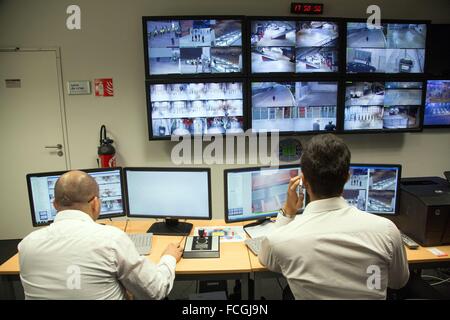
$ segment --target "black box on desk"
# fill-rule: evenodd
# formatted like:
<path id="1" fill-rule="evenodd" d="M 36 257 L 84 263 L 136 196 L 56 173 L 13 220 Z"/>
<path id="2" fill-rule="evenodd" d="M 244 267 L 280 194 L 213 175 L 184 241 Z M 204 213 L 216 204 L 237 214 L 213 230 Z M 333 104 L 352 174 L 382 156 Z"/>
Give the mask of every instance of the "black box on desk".
<path id="1" fill-rule="evenodd" d="M 448 244 L 450 243 L 450 186 L 446 179 L 435 177 L 419 177 L 417 178 L 405 178 L 401 179 L 400 194 L 400 210 L 399 215 L 396 220 L 400 230 L 423 246 L 434 246 Z"/>

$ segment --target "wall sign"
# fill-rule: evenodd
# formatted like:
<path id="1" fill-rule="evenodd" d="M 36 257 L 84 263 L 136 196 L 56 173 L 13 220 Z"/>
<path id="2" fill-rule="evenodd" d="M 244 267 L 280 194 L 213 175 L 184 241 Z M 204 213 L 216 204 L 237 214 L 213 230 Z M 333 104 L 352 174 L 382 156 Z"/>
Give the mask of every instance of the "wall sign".
<path id="1" fill-rule="evenodd" d="M 114 96 L 113 83 L 113 79 L 111 78 L 103 78 L 99 79 L 95 79 L 94 81 L 95 91 L 95 96 L 109 97 Z"/>
<path id="2" fill-rule="evenodd" d="M 295 3 L 291 3 L 291 13 L 296 14 L 310 14 L 314 15 L 323 14 L 323 4 L 315 3 L 301 3 L 293 2 Z"/>
<path id="3" fill-rule="evenodd" d="M 88 80 L 82 80 L 78 81 L 69 81 L 67 82 L 67 86 L 68 94 L 71 95 L 87 95 L 91 94 L 91 82 Z"/>

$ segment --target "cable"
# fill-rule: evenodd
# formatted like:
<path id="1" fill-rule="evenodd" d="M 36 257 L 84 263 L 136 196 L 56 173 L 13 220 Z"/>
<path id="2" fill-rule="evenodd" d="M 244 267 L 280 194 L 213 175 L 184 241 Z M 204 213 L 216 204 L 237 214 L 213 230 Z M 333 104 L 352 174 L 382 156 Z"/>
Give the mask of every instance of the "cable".
<path id="1" fill-rule="evenodd" d="M 442 284 L 450 281 L 450 278 L 443 280 L 436 283 L 431 284 L 431 286 L 434 286 Z"/>
<path id="2" fill-rule="evenodd" d="M 124 232 L 128 231 L 127 230 L 128 223 L 129 219 L 126 219 L 126 223 L 124 228 Z"/>
<path id="3" fill-rule="evenodd" d="M 441 281 L 445 281 L 449 279 L 445 279 L 434 276 L 428 275 L 422 275 L 422 278 L 426 278 L 435 279 Z"/>

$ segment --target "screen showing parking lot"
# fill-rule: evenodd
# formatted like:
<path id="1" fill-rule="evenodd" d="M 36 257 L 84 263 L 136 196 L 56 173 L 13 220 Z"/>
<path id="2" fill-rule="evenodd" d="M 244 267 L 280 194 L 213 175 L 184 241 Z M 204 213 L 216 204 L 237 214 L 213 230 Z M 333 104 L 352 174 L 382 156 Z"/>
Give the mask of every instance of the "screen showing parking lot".
<path id="1" fill-rule="evenodd" d="M 424 124 L 432 126 L 450 126 L 450 80 L 427 80 L 427 86 L 425 108 Z"/>
<path id="2" fill-rule="evenodd" d="M 148 49 L 148 63 L 150 75 L 180 74 L 237 73 L 242 72 L 242 22 L 238 20 L 166 20 L 162 21 L 146 21 L 146 38 Z"/>
<path id="3" fill-rule="evenodd" d="M 294 21 L 256 20 L 251 22 L 251 61 L 253 73 L 272 73 L 276 72 L 299 73 L 338 72 L 338 43 L 339 29 L 337 23 L 328 21 Z"/>
<path id="4" fill-rule="evenodd" d="M 337 95 L 337 82 L 329 81 L 312 81 L 310 82 L 252 82 L 252 129 L 254 132 L 263 131 L 298 132 L 319 131 L 336 131 Z"/>
<path id="5" fill-rule="evenodd" d="M 347 59 L 346 68 L 348 73 L 423 73 L 424 69 L 426 34 L 426 24 L 381 24 L 378 29 L 369 24 L 365 23 L 348 22 L 347 25 Z"/>
<path id="6" fill-rule="evenodd" d="M 344 130 L 348 131 L 359 130 L 393 130 L 420 129 L 420 111 L 422 107 L 422 98 L 423 82 L 358 82 L 346 81 L 344 124 Z"/>
<path id="7" fill-rule="evenodd" d="M 344 188 L 343 197 L 352 205 L 363 211 L 376 214 L 395 214 L 398 188 L 398 182 L 400 178 L 399 167 L 357 166 L 352 165 L 350 169 L 350 177 Z"/>
<path id="8" fill-rule="evenodd" d="M 172 135 L 178 136 L 191 135 L 234 134 L 243 132 L 243 93 L 242 82 L 224 82 L 218 83 L 214 82 L 208 83 L 203 82 L 201 83 L 183 83 L 161 84 L 151 84 L 148 88 L 150 96 L 149 112 L 151 115 L 152 136 L 157 138 L 168 137 Z"/>

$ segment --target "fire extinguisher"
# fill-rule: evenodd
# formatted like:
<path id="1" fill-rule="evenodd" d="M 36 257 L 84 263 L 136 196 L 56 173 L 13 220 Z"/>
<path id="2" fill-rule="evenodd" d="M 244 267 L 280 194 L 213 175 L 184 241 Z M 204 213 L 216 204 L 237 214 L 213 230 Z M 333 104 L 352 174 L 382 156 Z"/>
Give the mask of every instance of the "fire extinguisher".
<path id="1" fill-rule="evenodd" d="M 116 165 L 116 157 L 115 155 L 116 151 L 112 144 L 114 141 L 106 136 L 106 126 L 102 124 L 100 131 L 100 144 L 98 148 L 98 157 L 97 161 L 100 167 L 103 168 L 115 167 Z"/>

